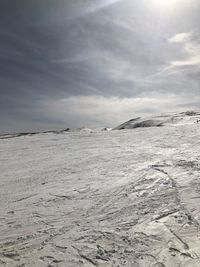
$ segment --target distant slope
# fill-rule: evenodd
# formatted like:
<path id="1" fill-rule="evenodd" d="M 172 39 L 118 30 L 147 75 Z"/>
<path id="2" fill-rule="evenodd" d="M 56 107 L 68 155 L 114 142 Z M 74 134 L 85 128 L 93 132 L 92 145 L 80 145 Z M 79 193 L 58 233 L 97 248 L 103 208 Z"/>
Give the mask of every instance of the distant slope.
<path id="1" fill-rule="evenodd" d="M 158 127 L 163 126 L 167 124 L 171 124 L 190 123 L 196 123 L 198 119 L 199 121 L 200 119 L 200 112 L 190 111 L 185 111 L 187 112 L 173 113 L 169 113 L 156 116 L 153 116 L 145 118 L 138 117 L 121 124 L 113 129 L 114 130 L 133 129 L 141 127 Z"/>

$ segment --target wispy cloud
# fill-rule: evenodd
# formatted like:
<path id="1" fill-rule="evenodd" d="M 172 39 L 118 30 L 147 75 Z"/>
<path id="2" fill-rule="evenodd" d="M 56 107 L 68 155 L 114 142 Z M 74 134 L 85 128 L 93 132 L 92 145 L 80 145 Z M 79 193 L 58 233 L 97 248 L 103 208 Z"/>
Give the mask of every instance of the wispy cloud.
<path id="1" fill-rule="evenodd" d="M 188 33 L 181 33 L 177 34 L 168 40 L 172 43 L 178 43 L 183 46 L 184 51 L 186 55 L 184 59 L 180 60 L 175 60 L 171 62 L 171 65 L 175 67 L 190 66 L 200 65 L 200 39 L 197 37 L 191 32 L 186 32 Z"/>
<path id="2" fill-rule="evenodd" d="M 170 79 L 169 77 L 173 77 L 177 76 L 177 79 L 182 80 L 186 78 L 188 73 L 194 72 L 200 68 L 200 38 L 199 34 L 191 32 L 182 32 L 174 35 L 168 39 L 169 44 L 171 47 L 171 49 L 174 49 L 173 56 L 171 61 L 166 61 L 166 64 L 157 72 L 152 75 L 149 76 L 149 78 L 154 79 L 161 78 L 166 79 L 164 78 Z"/>
<path id="3" fill-rule="evenodd" d="M 190 39 L 192 35 L 192 33 L 190 32 L 185 32 L 181 33 L 178 33 L 169 39 L 169 42 L 172 43 L 182 43 L 187 41 L 190 40 Z"/>

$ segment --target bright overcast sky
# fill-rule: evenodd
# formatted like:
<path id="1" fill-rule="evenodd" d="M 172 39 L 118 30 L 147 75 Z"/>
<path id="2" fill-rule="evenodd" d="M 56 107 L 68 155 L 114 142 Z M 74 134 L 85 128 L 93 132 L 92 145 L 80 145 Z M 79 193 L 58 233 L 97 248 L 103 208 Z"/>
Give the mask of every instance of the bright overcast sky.
<path id="1" fill-rule="evenodd" d="M 200 105 L 200 4 L 200 0 L 54 0 L 1 0 L 0 6 L 0 132 L 33 131 L 85 126 L 91 127 L 102 126 L 115 126 L 124 121 L 140 115 L 146 115 L 171 111 L 198 109 Z"/>

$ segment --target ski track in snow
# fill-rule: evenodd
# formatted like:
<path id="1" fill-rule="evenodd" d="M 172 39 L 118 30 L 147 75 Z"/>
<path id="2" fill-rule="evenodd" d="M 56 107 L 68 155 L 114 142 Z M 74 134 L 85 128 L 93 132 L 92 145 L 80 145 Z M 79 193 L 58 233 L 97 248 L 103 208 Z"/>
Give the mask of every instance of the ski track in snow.
<path id="1" fill-rule="evenodd" d="M 199 234 L 200 212 L 200 181 L 199 177 L 200 165 L 200 127 L 196 124 L 181 125 L 149 128 L 140 128 L 133 130 L 102 132 L 76 132 L 57 134 L 39 134 L 32 136 L 24 136 L 0 140 L 0 160 L 1 164 L 0 179 L 0 266 L 22 267 L 26 266 L 37 267 L 111 266 L 118 267 L 124 266 L 135 267 L 153 267 L 200 266 L 200 238 Z"/>

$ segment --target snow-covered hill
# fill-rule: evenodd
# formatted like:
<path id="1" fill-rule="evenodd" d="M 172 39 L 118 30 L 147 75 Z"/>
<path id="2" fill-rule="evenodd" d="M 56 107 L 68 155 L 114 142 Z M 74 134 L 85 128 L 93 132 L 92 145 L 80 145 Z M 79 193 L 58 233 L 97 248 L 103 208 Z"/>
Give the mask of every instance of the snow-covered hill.
<path id="1" fill-rule="evenodd" d="M 138 117 L 130 120 L 114 128 L 114 130 L 131 129 L 142 127 L 158 127 L 171 124 L 172 125 L 182 123 L 193 123 L 198 122 L 196 121 L 200 119 L 200 112 L 188 111 L 187 112 L 175 113 L 170 113 L 157 116 L 153 116 L 145 118 Z"/>
<path id="2" fill-rule="evenodd" d="M 194 123 L 199 114 L 192 115 L 184 114 L 176 117 L 178 123 L 172 125 L 165 122 L 165 127 L 139 128 L 134 130 L 114 131 L 82 131 L 54 133 L 47 133 L 0 139 L 0 160 L 1 164 L 0 183 L 0 266 L 13 267 L 21 266 L 42 267 L 74 267 L 78 266 L 121 267 L 174 267 L 179 266 L 200 267 L 200 239 L 199 235 L 200 213 L 199 201 L 200 197 L 200 124 Z M 169 114 L 156 118 L 169 120 Z"/>

